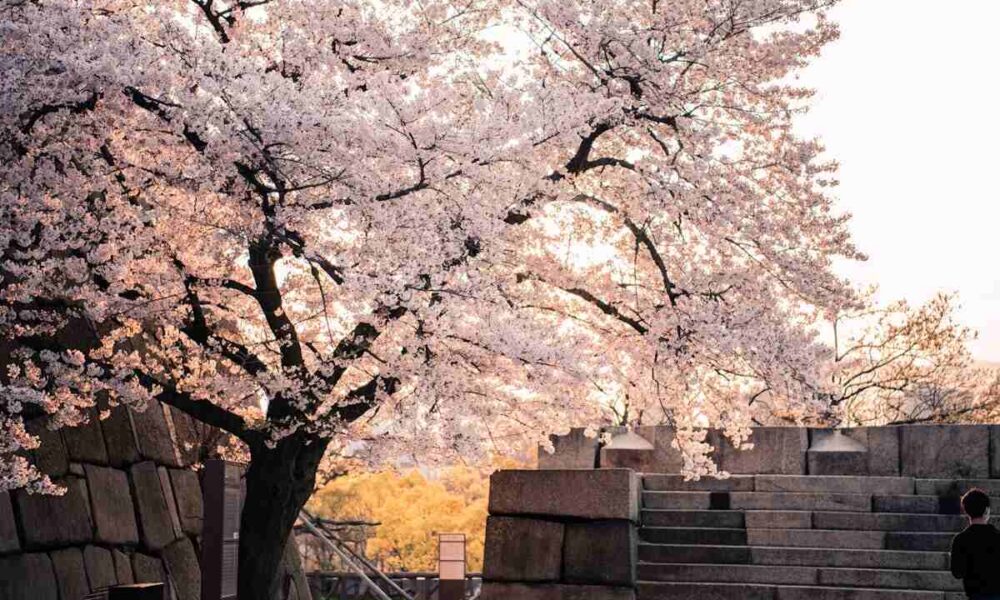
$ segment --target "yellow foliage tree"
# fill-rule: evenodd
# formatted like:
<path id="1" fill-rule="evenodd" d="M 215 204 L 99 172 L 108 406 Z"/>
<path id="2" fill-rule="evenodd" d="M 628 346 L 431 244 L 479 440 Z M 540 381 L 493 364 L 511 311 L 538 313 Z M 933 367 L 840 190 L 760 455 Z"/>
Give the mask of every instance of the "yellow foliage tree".
<path id="1" fill-rule="evenodd" d="M 437 533 L 464 533 L 467 538 L 468 572 L 476 572 L 482 569 L 488 493 L 488 474 L 478 469 L 463 467 L 450 467 L 428 476 L 416 470 L 401 474 L 389 471 L 347 475 L 332 481 L 317 492 L 310 501 L 309 509 L 322 518 L 341 520 L 364 520 L 378 522 L 374 537 L 368 540 L 366 554 L 386 571 L 435 571 L 437 567 Z"/>

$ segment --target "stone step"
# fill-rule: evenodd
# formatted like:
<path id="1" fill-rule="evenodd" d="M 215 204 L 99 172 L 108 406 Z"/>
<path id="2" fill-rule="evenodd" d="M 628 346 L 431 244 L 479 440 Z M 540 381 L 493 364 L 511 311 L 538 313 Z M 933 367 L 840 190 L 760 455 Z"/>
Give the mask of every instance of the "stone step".
<path id="1" fill-rule="evenodd" d="M 813 513 L 808 511 L 751 510 L 753 511 L 745 511 L 745 527 L 757 529 L 781 529 L 785 528 L 796 529 L 808 529 L 813 527 L 812 517 Z M 861 514 L 859 513 L 844 513 L 848 514 Z"/>
<path id="2" fill-rule="evenodd" d="M 751 529 L 746 531 L 749 545 L 756 546 L 803 547 L 815 548 L 838 549 L 842 548 L 853 549 L 881 549 L 885 547 L 887 532 L 875 531 L 798 529 Z"/>
<path id="3" fill-rule="evenodd" d="M 640 543 L 639 548 L 639 561 L 651 563 L 705 563 L 835 567 L 876 568 L 907 570 L 948 570 L 948 554 L 943 552 L 907 551 L 876 549 L 843 549 L 765 546 L 723 546 L 658 544 Z"/>
<path id="4" fill-rule="evenodd" d="M 859 513 L 837 512 L 812 512 L 812 527 L 819 529 L 870 530 L 886 531 L 933 532 L 957 532 L 964 528 L 967 522 L 964 517 L 957 515 L 923 514 L 905 513 Z"/>
<path id="5" fill-rule="evenodd" d="M 752 546 L 772 546 L 795 547 L 902 550 L 913 551 L 948 551 L 954 536 L 953 532 L 926 532 L 814 529 L 747 529 L 747 543 Z"/>
<path id="6" fill-rule="evenodd" d="M 646 491 L 642 493 L 643 507 L 648 509 L 731 510 L 768 510 L 805 511 L 809 510 L 867 512 L 871 511 L 872 495 L 828 492 L 760 492 Z M 895 512 L 916 512 L 914 511 L 891 511 Z"/>
<path id="7" fill-rule="evenodd" d="M 776 475 L 756 475 L 754 479 L 754 491 L 763 492 L 826 492 L 868 494 L 901 495 L 914 493 L 914 479 L 909 477 L 867 476 L 858 476 Z"/>
<path id="8" fill-rule="evenodd" d="M 957 497 L 962 495 L 974 487 L 985 491 L 988 495 L 1000 497 L 1000 479 L 916 479 L 914 493 L 918 495 L 946 496 Z"/>
<path id="9" fill-rule="evenodd" d="M 640 562 L 659 563 L 699 563 L 732 564 L 749 564 L 751 560 L 750 548 L 745 546 L 676 545 L 640 543 L 638 553 Z"/>
<path id="10" fill-rule="evenodd" d="M 682 475 L 670 474 L 648 474 L 643 476 L 643 489 L 651 491 L 754 491 L 754 475 L 734 475 L 725 479 L 705 478 L 695 481 L 686 481 Z"/>
<path id="11" fill-rule="evenodd" d="M 886 532 L 885 549 L 896 550 L 919 551 L 950 551 L 951 543 L 955 534 L 950 532 L 903 532 L 892 531 Z"/>
<path id="12" fill-rule="evenodd" d="M 874 588 L 908 589 L 921 590 L 936 590 L 949 592 L 961 592 L 963 588 L 961 580 L 954 578 L 950 571 L 873 569 L 819 568 L 819 584 L 824 586 Z"/>
<path id="13" fill-rule="evenodd" d="M 711 510 L 658 509 L 643 509 L 642 514 L 643 526 L 660 527 L 694 527 L 717 528 L 858 530 L 877 531 L 958 533 L 968 524 L 966 518 L 959 515 L 904 513 L 880 513 L 833 511 Z M 1000 517 L 990 520 L 996 526 L 1000 526 Z"/>
<path id="14" fill-rule="evenodd" d="M 872 499 L 871 512 L 941 514 L 960 515 L 961 511 L 959 499 L 932 495 L 874 495 Z"/>
<path id="15" fill-rule="evenodd" d="M 761 564 L 797 566 L 846 567 L 874 569 L 878 568 L 908 570 L 947 570 L 949 566 L 949 555 L 943 552 L 906 551 L 879 549 L 841 549 L 793 547 L 751 547 L 750 552 L 750 563 Z"/>
<path id="16" fill-rule="evenodd" d="M 793 585 L 817 585 L 821 586 L 954 591 L 962 591 L 961 581 L 954 578 L 949 571 L 876 569 L 836 568 L 817 566 L 787 566 L 731 564 L 661 564 L 641 563 L 637 575 L 641 581 L 715 583 L 735 583 Z"/>
<path id="17" fill-rule="evenodd" d="M 697 598 L 701 600 L 951 600 L 965 597 L 954 592 L 911 590 L 808 586 L 789 586 L 757 584 L 661 582 L 640 582 L 637 598 L 641 600 L 672 600 L 690 598 Z"/>
<path id="18" fill-rule="evenodd" d="M 801 585 L 814 585 L 818 583 L 818 567 L 799 567 L 744 564 L 728 564 L 640 563 L 638 567 L 638 577 L 640 581 L 657 582 L 731 583 L 759 583 Z"/>
<path id="19" fill-rule="evenodd" d="M 946 592 L 890 589 L 852 588 L 848 587 L 793 586 L 758 584 L 662 582 L 648 582 L 640 581 L 637 600 L 673 600 L 691 598 L 703 600 L 951 600 Z"/>
<path id="20" fill-rule="evenodd" d="M 675 510 L 665 509 L 661 510 L 650 509 L 642 511 L 642 526 L 677 527 L 737 528 L 743 528 L 746 524 L 746 519 L 743 511 L 711 510 Z"/>
<path id="21" fill-rule="evenodd" d="M 866 494 L 860 494 L 825 492 L 731 492 L 729 496 L 730 509 L 761 510 L 809 510 L 866 512 L 871 510 L 871 496 Z"/>
<path id="22" fill-rule="evenodd" d="M 951 541 L 955 534 L 950 532 L 876 531 L 849 529 L 748 529 L 701 527 L 650 527 L 644 525 L 639 531 L 639 540 L 653 544 L 698 544 L 708 546 L 773 546 L 807 548 L 878 550 L 903 550 L 921 552 L 947 552 L 951 547 Z"/>
<path id="23" fill-rule="evenodd" d="M 731 528 L 689 528 L 667 527 L 644 527 L 639 532 L 639 537 L 641 541 L 660 544 L 683 544 L 721 546 L 747 546 L 747 530 Z"/>
<path id="24" fill-rule="evenodd" d="M 699 491 L 690 492 L 682 491 L 658 491 L 654 492 L 644 491 L 642 495 L 642 505 L 644 509 L 676 509 L 699 510 L 708 510 L 712 508 L 712 493 Z"/>

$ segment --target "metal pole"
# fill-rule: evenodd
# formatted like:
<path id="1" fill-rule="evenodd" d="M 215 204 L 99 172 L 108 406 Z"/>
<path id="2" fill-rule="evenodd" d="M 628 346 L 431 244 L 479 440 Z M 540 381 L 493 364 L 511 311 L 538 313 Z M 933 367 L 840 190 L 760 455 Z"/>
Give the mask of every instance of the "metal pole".
<path id="1" fill-rule="evenodd" d="M 319 538 L 336 554 L 340 557 L 349 568 L 357 573 L 362 579 L 367 584 L 371 587 L 374 594 L 381 600 L 393 600 L 390 596 L 370 579 L 363 569 L 354 563 L 353 559 L 328 538 L 322 531 L 320 531 L 306 515 L 300 513 L 300 517 L 308 530 Z"/>

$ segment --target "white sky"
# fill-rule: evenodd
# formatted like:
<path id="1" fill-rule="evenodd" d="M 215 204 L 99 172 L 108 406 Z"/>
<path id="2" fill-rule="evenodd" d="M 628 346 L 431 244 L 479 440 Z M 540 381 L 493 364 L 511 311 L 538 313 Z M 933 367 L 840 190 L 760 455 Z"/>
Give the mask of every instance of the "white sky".
<path id="1" fill-rule="evenodd" d="M 881 299 L 907 298 L 912 303 L 922 302 L 939 290 L 958 291 L 962 305 L 961 320 L 981 332 L 972 349 L 978 360 L 1000 361 L 1000 258 L 997 251 L 1000 234 L 1000 170 L 998 93 L 1000 89 L 1000 38 L 995 31 L 1000 19 L 1000 0 L 845 0 L 831 14 L 841 24 L 842 37 L 802 74 L 801 81 L 817 90 L 812 111 L 800 119 L 801 133 L 821 136 L 830 155 L 841 163 L 840 208 L 855 215 L 851 226 L 857 245 L 871 257 L 867 263 L 843 265 L 842 272 L 859 282 L 879 284 Z"/>

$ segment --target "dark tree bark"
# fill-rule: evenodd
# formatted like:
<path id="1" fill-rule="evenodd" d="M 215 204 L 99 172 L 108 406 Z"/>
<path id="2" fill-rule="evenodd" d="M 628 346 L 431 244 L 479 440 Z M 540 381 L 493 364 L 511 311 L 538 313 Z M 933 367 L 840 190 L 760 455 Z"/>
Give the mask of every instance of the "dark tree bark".
<path id="1" fill-rule="evenodd" d="M 275 600 L 280 598 L 280 569 L 285 547 L 299 513 L 313 492 L 318 467 L 328 444 L 326 440 L 296 434 L 280 441 L 273 449 L 261 444 L 251 448 L 251 460 L 246 476 L 246 496 L 241 518 L 239 553 L 238 596 L 241 600 Z"/>

